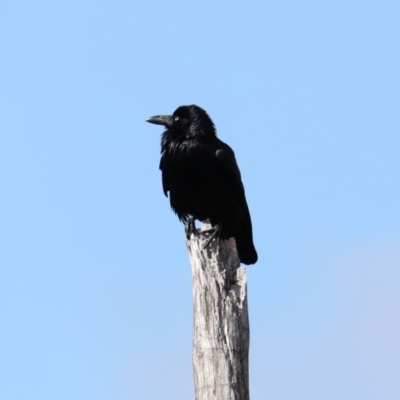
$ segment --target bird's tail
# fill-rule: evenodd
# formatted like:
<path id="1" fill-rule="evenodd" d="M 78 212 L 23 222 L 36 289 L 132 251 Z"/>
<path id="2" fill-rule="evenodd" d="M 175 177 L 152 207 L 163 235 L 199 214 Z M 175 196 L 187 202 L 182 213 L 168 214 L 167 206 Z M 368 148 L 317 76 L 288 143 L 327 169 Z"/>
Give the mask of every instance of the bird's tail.
<path id="1" fill-rule="evenodd" d="M 235 240 L 239 258 L 242 263 L 247 265 L 257 263 L 258 257 L 255 247 L 253 243 L 251 231 L 250 234 L 247 232 L 243 234 L 236 235 Z"/>
<path id="2" fill-rule="evenodd" d="M 258 261 L 258 257 L 253 241 L 252 228 L 252 224 L 250 215 L 249 210 L 246 203 L 245 211 L 240 230 L 236 233 L 235 237 L 236 245 L 239 257 L 241 262 L 247 265 L 254 264 Z"/>

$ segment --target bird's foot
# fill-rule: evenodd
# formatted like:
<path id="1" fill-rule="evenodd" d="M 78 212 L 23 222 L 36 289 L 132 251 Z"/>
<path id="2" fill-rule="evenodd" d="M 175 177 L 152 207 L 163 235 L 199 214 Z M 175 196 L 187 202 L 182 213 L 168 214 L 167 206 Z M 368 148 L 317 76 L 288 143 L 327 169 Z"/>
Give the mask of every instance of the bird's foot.
<path id="1" fill-rule="evenodd" d="M 189 218 L 188 219 L 185 223 L 185 229 L 186 237 L 189 241 L 191 235 L 197 233 L 197 230 L 195 224 L 195 218 L 193 217 Z"/>
<path id="2" fill-rule="evenodd" d="M 215 226 L 215 228 L 210 229 L 202 231 L 201 230 L 201 234 L 206 234 L 211 233 L 210 237 L 207 240 L 203 248 L 204 249 L 208 246 L 209 246 L 211 242 L 215 239 L 219 239 L 221 231 L 221 229 L 220 224 L 219 224 Z"/>

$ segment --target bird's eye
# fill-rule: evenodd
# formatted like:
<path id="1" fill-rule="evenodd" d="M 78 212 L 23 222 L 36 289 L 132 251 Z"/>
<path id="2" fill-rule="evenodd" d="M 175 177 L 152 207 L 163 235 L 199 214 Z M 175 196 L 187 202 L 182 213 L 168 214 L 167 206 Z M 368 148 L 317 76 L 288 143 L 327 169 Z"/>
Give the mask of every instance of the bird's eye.
<path id="1" fill-rule="evenodd" d="M 179 116 L 175 116 L 174 119 L 175 122 L 179 120 Z"/>

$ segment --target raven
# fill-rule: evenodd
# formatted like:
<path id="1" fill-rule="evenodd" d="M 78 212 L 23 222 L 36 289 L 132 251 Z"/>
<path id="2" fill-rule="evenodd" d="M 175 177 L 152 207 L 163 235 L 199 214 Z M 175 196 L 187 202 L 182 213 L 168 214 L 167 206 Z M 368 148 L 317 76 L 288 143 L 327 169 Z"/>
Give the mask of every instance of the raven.
<path id="1" fill-rule="evenodd" d="M 181 221 L 186 224 L 188 238 L 195 229 L 194 220 L 204 221 L 209 219 L 215 231 L 207 244 L 215 237 L 223 239 L 235 238 L 238 254 L 242 264 L 255 264 L 258 258 L 253 242 L 251 219 L 245 196 L 245 191 L 241 179 L 241 175 L 232 149 L 217 137 L 215 126 L 206 111 L 195 105 L 178 107 L 172 115 L 159 115 L 148 118 L 147 122 L 167 127 L 161 137 L 161 154 L 160 169 L 162 173 L 162 183 L 164 194 L 169 193 L 171 207 Z"/>

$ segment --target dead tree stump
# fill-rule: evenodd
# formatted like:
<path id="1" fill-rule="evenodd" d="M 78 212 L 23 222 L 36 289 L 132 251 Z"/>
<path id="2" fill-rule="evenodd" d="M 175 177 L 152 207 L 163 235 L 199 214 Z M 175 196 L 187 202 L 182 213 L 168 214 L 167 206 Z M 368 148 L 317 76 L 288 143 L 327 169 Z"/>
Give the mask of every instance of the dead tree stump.
<path id="1" fill-rule="evenodd" d="M 249 326 L 247 302 L 247 281 L 245 268 L 240 266 L 240 261 L 237 254 L 234 239 L 226 240 L 214 240 L 204 249 L 207 239 L 207 234 L 198 233 L 192 235 L 187 242 L 192 270 L 194 317 L 193 363 L 196 400 L 249 400 L 249 378 L 248 365 L 249 343 Z M 201 231 L 210 229 L 211 225 L 203 223 Z"/>

